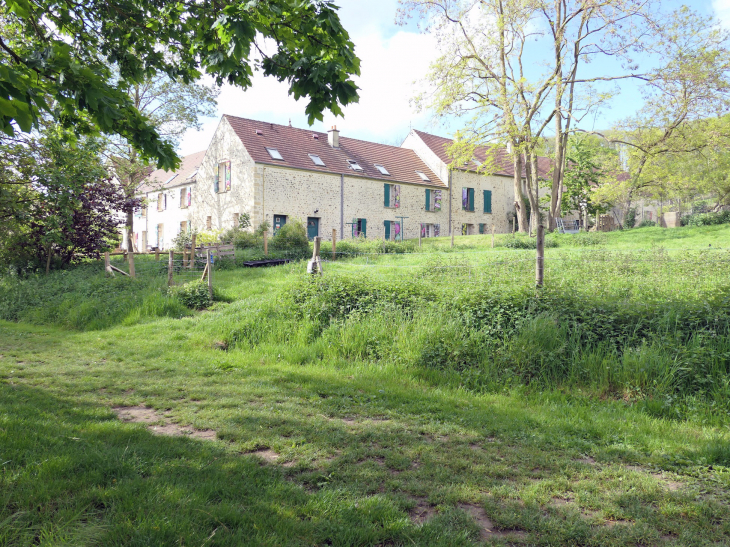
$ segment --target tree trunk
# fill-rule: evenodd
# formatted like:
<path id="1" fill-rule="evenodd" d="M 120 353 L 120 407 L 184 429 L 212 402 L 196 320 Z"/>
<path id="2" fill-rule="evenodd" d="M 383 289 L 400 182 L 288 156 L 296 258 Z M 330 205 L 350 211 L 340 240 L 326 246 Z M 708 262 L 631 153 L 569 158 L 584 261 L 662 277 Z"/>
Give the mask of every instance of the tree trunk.
<path id="1" fill-rule="evenodd" d="M 539 173 L 537 167 L 537 157 L 533 149 L 525 154 L 525 160 L 526 176 L 528 188 L 528 197 L 530 204 L 531 211 L 530 218 L 530 236 L 534 230 L 536 230 L 539 222 Z"/>
<path id="2" fill-rule="evenodd" d="M 46 268 L 45 272 L 47 276 L 48 275 L 50 270 L 50 266 L 52 254 L 52 244 L 49 244 L 47 248 L 47 255 Z"/>
<path id="3" fill-rule="evenodd" d="M 524 195 L 522 189 L 522 159 L 521 154 L 515 152 L 514 159 L 514 185 L 516 217 L 518 220 L 518 226 L 519 232 L 526 233 L 528 228 L 527 224 L 528 224 L 527 214 L 524 202 Z"/>

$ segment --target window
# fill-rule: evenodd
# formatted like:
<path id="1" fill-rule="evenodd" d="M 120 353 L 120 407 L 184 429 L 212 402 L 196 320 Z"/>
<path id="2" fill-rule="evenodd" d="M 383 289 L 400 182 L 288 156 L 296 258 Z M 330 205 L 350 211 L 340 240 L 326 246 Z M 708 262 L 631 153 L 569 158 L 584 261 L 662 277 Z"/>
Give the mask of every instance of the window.
<path id="1" fill-rule="evenodd" d="M 421 238 L 432 237 L 440 237 L 440 224 L 421 223 Z"/>
<path id="2" fill-rule="evenodd" d="M 384 206 L 390 208 L 399 208 L 400 204 L 400 185 L 384 184 Z"/>
<path id="3" fill-rule="evenodd" d="M 385 238 L 386 240 L 401 241 L 402 239 L 401 227 L 401 223 L 397 221 L 389 221 L 384 221 Z"/>
<path id="4" fill-rule="evenodd" d="M 144 218 L 145 217 L 147 216 L 147 205 L 143 205 L 141 208 L 141 211 L 140 216 Z"/>
<path id="5" fill-rule="evenodd" d="M 416 171 L 416 172 L 423 181 L 430 182 L 430 180 L 426 174 L 420 171 Z"/>
<path id="6" fill-rule="evenodd" d="M 318 155 L 314 154 L 308 154 L 308 155 L 315 165 L 320 166 L 325 166 L 325 164 L 322 159 Z"/>
<path id="7" fill-rule="evenodd" d="M 177 174 L 173 174 L 164 184 L 166 185 L 168 184 L 177 177 Z"/>
<path id="8" fill-rule="evenodd" d="M 356 171 L 363 171 L 363 169 L 356 160 L 348 160 L 348 165 L 349 163 L 350 168 Z"/>
<path id="9" fill-rule="evenodd" d="M 214 192 L 218 193 L 230 191 L 231 187 L 231 161 L 224 161 L 218 163 L 218 172 L 214 179 Z"/>
<path id="10" fill-rule="evenodd" d="M 477 160 L 478 159 L 473 158 L 472 161 L 477 167 L 480 167 L 482 164 L 483 163 Z"/>
<path id="11" fill-rule="evenodd" d="M 388 175 L 389 176 L 390 174 L 384 166 L 379 164 L 374 164 L 374 165 L 379 172 L 384 175 Z"/>
<path id="12" fill-rule="evenodd" d="M 206 230 L 212 230 L 212 216 L 207 216 L 206 219 Z"/>
<path id="13" fill-rule="evenodd" d="M 239 213 L 234 213 L 233 216 L 233 226 L 236 228 L 238 228 L 240 224 L 239 223 L 239 217 L 240 219 Z"/>
<path id="14" fill-rule="evenodd" d="M 287 215 L 274 214 L 274 220 L 273 233 L 275 236 L 279 229 L 285 225 L 287 221 Z"/>
<path id="15" fill-rule="evenodd" d="M 473 235 L 473 225 L 471 224 L 462 224 L 462 230 L 461 228 L 462 235 Z"/>
<path id="16" fill-rule="evenodd" d="M 161 192 L 158 195 L 157 207 L 157 211 L 160 212 L 166 210 L 166 194 Z"/>
<path id="17" fill-rule="evenodd" d="M 366 237 L 366 219 L 353 219 L 352 223 L 352 234 L 353 238 L 360 237 Z"/>
<path id="18" fill-rule="evenodd" d="M 267 147 L 266 149 L 272 159 L 277 160 L 283 160 L 282 156 L 278 150 L 274 148 L 269 148 Z"/>
<path id="19" fill-rule="evenodd" d="M 425 205 L 425 211 L 437 212 L 441 210 L 442 190 L 437 190 L 425 189 L 425 196 L 426 200 Z"/>
<path id="20" fill-rule="evenodd" d="M 483 194 L 484 196 L 484 213 L 492 214 L 492 191 L 490 190 L 484 190 Z"/>
<path id="21" fill-rule="evenodd" d="M 467 211 L 474 212 L 474 188 L 462 188 L 462 210 Z"/>
<path id="22" fill-rule="evenodd" d="M 180 188 L 180 208 L 183 209 L 188 208 L 191 204 L 191 188 Z"/>

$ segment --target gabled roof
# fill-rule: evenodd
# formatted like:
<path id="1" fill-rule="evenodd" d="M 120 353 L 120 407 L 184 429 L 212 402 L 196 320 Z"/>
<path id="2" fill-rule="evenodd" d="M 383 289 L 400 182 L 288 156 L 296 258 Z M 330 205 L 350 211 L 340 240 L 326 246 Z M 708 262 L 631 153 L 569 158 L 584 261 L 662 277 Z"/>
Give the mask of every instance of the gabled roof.
<path id="1" fill-rule="evenodd" d="M 445 188 L 446 186 L 439 178 L 412 150 L 339 136 L 339 148 L 332 148 L 328 142 L 328 134 L 305 129 L 225 115 L 224 116 L 244 145 L 254 162 L 351 176 Z M 284 160 L 273 160 L 266 148 L 273 148 L 279 151 Z M 356 171 L 350 168 L 348 160 L 355 160 L 362 167 L 363 171 Z M 317 166 L 308 155 L 313 154 L 319 156 L 325 165 Z M 374 165 L 383 165 L 390 175 L 383 175 Z M 425 181 L 418 175 L 418 171 L 425 173 L 430 181 Z"/>
<path id="2" fill-rule="evenodd" d="M 491 154 L 494 159 L 494 172 L 491 174 L 513 177 L 514 173 L 514 169 L 513 162 L 506 149 L 502 148 L 496 149 L 490 149 L 484 146 L 480 146 L 475 149 L 474 158 L 483 164 L 486 160 L 487 154 Z M 413 129 L 413 131 L 438 157 L 443 162 L 447 165 L 451 165 L 452 159 L 448 153 L 448 147 L 453 143 L 452 139 L 441 137 Z M 547 176 L 552 168 L 551 160 L 546 157 L 538 157 L 538 171 L 541 177 Z M 476 172 L 479 166 L 470 161 L 467 165 L 457 166 L 457 169 Z"/>
<path id="3" fill-rule="evenodd" d="M 198 169 L 201 164 L 206 151 L 204 150 L 181 158 L 181 163 L 179 168 L 175 171 L 169 171 L 161 169 L 156 170 L 143 180 L 138 192 L 143 193 L 158 191 L 162 189 L 194 183 L 196 174 Z"/>

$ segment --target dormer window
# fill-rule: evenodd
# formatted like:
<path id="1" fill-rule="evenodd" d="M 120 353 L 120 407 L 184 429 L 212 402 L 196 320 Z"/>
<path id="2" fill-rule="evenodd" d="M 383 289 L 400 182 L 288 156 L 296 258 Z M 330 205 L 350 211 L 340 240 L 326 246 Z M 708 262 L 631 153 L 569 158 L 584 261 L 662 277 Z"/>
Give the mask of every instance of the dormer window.
<path id="1" fill-rule="evenodd" d="M 322 159 L 318 155 L 314 154 L 308 154 L 308 155 L 315 165 L 320 166 L 325 166 L 325 164 Z"/>
<path id="2" fill-rule="evenodd" d="M 379 164 L 374 164 L 374 165 L 379 172 L 384 175 L 388 175 L 389 176 L 390 174 L 384 166 Z"/>
<path id="3" fill-rule="evenodd" d="M 416 172 L 423 181 L 430 182 L 430 180 L 426 174 L 420 171 L 416 171 Z"/>
<path id="4" fill-rule="evenodd" d="M 363 171 L 363 168 L 359 165 L 357 161 L 353 160 L 348 160 L 348 161 L 350 168 L 356 171 Z"/>
<path id="5" fill-rule="evenodd" d="M 272 159 L 277 160 L 283 160 L 282 156 L 278 150 L 274 148 L 269 148 L 267 147 L 266 149 Z"/>

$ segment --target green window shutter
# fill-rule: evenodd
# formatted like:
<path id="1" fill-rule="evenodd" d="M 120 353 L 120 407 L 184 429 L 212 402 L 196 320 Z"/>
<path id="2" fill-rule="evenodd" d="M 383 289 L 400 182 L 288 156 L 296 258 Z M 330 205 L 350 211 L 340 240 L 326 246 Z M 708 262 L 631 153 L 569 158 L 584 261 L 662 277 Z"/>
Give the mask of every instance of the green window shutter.
<path id="1" fill-rule="evenodd" d="M 474 189 L 470 187 L 468 194 L 468 210 L 470 211 L 474 211 Z"/>
<path id="2" fill-rule="evenodd" d="M 485 224 L 481 223 L 479 223 L 479 234 L 484 234 L 485 232 Z"/>
<path id="3" fill-rule="evenodd" d="M 385 183 L 384 188 L 384 206 L 389 208 L 390 204 L 390 185 Z"/>
<path id="4" fill-rule="evenodd" d="M 385 222 L 384 220 L 385 235 L 385 239 L 388 240 L 390 239 L 390 232 L 391 230 L 390 225 L 390 221 L 386 220 Z"/>
<path id="5" fill-rule="evenodd" d="M 361 219 L 362 230 L 362 234 L 364 237 L 368 237 L 366 235 L 366 219 Z"/>
<path id="6" fill-rule="evenodd" d="M 430 211 L 431 191 L 430 189 L 426 189 L 425 192 L 425 209 L 426 211 Z"/>
<path id="7" fill-rule="evenodd" d="M 492 191 L 490 190 L 485 190 L 484 193 L 484 213 L 492 213 Z"/>
<path id="8" fill-rule="evenodd" d="M 213 183 L 214 191 L 215 193 L 219 193 L 219 175 L 215 175 L 214 178 L 214 185 Z"/>

